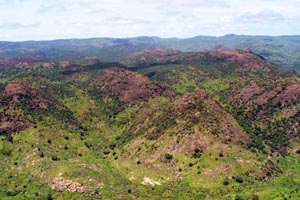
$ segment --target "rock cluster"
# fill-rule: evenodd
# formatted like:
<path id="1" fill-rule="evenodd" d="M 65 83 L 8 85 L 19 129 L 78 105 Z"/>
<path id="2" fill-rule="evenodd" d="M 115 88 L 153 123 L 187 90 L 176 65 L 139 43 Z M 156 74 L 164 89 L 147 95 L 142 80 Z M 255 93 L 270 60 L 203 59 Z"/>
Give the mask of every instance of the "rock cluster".
<path id="1" fill-rule="evenodd" d="M 71 180 L 65 179 L 61 177 L 61 174 L 60 174 L 54 178 L 52 182 L 52 188 L 58 190 L 58 191 L 62 191 L 66 190 L 72 192 L 76 192 L 83 193 L 85 192 L 85 188 L 79 183 L 75 182 Z"/>

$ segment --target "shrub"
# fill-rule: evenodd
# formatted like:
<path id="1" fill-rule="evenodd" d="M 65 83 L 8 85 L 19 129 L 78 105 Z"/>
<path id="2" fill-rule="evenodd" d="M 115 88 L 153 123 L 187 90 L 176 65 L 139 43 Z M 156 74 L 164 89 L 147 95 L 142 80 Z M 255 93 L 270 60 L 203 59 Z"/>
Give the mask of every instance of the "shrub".
<path id="1" fill-rule="evenodd" d="M 12 189 L 8 189 L 6 193 L 7 193 L 7 196 L 16 196 L 18 193 Z"/>
<path id="2" fill-rule="evenodd" d="M 255 194 L 252 194 L 250 197 L 251 200 L 259 200 L 259 196 Z"/>
<path id="3" fill-rule="evenodd" d="M 105 149 L 103 152 L 104 155 L 107 155 L 111 152 L 110 151 L 109 149 Z"/>
<path id="4" fill-rule="evenodd" d="M 109 148 L 113 150 L 114 149 L 116 149 L 114 148 L 118 145 L 114 144 L 110 144 L 109 147 Z"/>
<path id="5" fill-rule="evenodd" d="M 53 156 L 50 158 L 54 161 L 58 161 L 58 157 L 57 156 Z"/>
<path id="6" fill-rule="evenodd" d="M 53 195 L 49 194 L 48 193 L 47 200 L 53 200 L 52 196 Z"/>
<path id="7" fill-rule="evenodd" d="M 203 152 L 201 149 L 196 148 L 194 151 L 194 152 L 192 156 L 194 158 L 200 158 Z"/>
<path id="8" fill-rule="evenodd" d="M 243 183 L 244 181 L 242 177 L 237 176 L 234 178 L 237 183 Z"/>
<path id="9" fill-rule="evenodd" d="M 227 176 L 223 182 L 223 184 L 224 186 L 229 185 L 229 180 Z"/>
<path id="10" fill-rule="evenodd" d="M 101 194 L 101 188 L 96 188 L 95 192 L 93 193 L 96 194 Z"/>
<path id="11" fill-rule="evenodd" d="M 236 195 L 235 198 L 235 200 L 243 200 L 243 199 L 240 195 Z"/>
<path id="12" fill-rule="evenodd" d="M 166 153 L 164 157 L 165 157 L 166 160 L 172 160 L 173 159 L 173 155 L 172 155 L 168 153 Z"/>

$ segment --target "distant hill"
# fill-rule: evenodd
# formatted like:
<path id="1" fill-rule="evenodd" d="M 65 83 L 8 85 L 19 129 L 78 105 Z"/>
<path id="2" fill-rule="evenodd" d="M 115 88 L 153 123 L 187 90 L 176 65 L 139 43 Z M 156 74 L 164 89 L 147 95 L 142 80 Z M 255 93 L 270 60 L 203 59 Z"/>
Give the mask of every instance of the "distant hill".
<path id="1" fill-rule="evenodd" d="M 31 56 L 40 58 L 41 57 L 48 60 L 79 60 L 87 58 L 96 58 L 105 61 L 119 61 L 122 57 L 130 54 L 134 52 L 146 49 L 154 49 L 158 48 L 167 49 L 174 49 L 186 52 L 201 51 L 232 49 L 247 49 L 278 65 L 290 70 L 300 70 L 300 36 L 255 36 L 233 35 L 234 34 L 220 37 L 200 36 L 185 39 L 171 38 L 147 37 L 125 38 L 102 38 L 80 39 L 73 39 L 46 41 L 5 42 L 0 42 L 0 57 L 26 57 Z"/>

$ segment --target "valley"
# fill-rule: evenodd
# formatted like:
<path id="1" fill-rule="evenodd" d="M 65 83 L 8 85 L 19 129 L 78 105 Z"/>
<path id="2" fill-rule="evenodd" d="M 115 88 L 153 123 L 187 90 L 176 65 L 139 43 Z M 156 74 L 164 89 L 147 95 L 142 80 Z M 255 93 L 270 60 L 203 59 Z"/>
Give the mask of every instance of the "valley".
<path id="1" fill-rule="evenodd" d="M 8 43 L 6 53 L 1 53 L 0 86 L 0 199 L 184 199 L 297 199 L 300 195 L 300 150 L 299 146 L 300 88 L 300 79 L 297 68 L 288 63 L 286 68 L 277 65 L 284 61 L 243 48 L 228 49 L 224 48 L 198 52 L 193 47 L 187 48 L 193 51 L 182 51 L 178 48 L 165 48 L 175 47 L 177 43 L 166 45 L 168 39 L 160 42 L 167 46 L 157 47 L 156 38 L 137 38 L 129 40 L 105 40 L 101 51 L 94 46 L 81 55 L 81 49 L 66 50 L 74 44 L 79 45 L 87 41 L 24 42 L 10 48 Z M 36 50 L 28 52 L 27 45 Z M 98 39 L 90 39 L 95 45 Z M 66 47 L 61 51 L 57 49 L 61 47 Z M 65 46 L 64 42 L 73 44 Z"/>

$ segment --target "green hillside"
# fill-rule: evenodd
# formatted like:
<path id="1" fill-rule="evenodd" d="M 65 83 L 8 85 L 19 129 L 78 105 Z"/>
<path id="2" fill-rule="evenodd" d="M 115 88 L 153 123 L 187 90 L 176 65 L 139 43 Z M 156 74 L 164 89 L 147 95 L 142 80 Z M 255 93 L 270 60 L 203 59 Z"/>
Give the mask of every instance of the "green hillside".
<path id="1" fill-rule="evenodd" d="M 299 146 L 300 80 L 298 74 L 284 69 L 247 50 L 220 50 L 205 52 L 183 52 L 172 50 L 145 50 L 139 45 L 143 42 L 156 48 L 159 38 L 137 38 L 128 40 L 135 44 L 135 48 L 116 49 L 112 43 L 127 43 L 127 40 L 101 39 L 112 51 L 105 51 L 112 61 L 117 60 L 121 63 L 98 61 L 94 59 L 81 60 L 89 53 L 82 55 L 81 41 L 55 41 L 63 46 L 55 47 L 78 45 L 78 54 L 63 62 L 69 54 L 63 54 L 55 49 L 53 56 L 48 62 L 27 60 L 26 62 L 8 63 L 0 68 L 0 199 L 256 199 L 296 199 L 300 198 Z M 35 46 L 39 49 L 51 47 L 55 42 L 28 42 L 18 44 Z M 100 39 L 90 39 L 96 47 Z M 123 53 L 118 54 L 115 49 Z"/>

